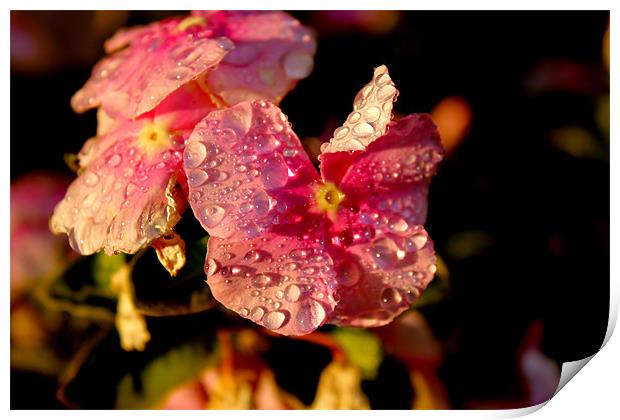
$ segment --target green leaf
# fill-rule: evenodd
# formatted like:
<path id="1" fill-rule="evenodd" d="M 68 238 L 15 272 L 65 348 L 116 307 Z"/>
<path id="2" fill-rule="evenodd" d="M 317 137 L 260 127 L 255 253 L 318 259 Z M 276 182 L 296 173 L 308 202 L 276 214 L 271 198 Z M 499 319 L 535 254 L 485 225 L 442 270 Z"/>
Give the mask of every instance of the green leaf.
<path id="1" fill-rule="evenodd" d="M 197 377 L 202 371 L 217 360 L 217 352 L 210 352 L 201 343 L 191 342 L 173 349 L 150 362 L 143 370 L 140 375 L 141 389 L 137 389 L 133 375 L 127 374 L 121 380 L 117 389 L 117 409 L 143 409 L 156 408 L 173 388 L 187 381 Z"/>
<path id="2" fill-rule="evenodd" d="M 120 254 L 109 256 L 102 252 L 95 255 L 92 265 L 92 273 L 95 284 L 105 289 L 111 289 L 111 277 L 125 262 L 125 258 L 124 254 Z"/>
<path id="3" fill-rule="evenodd" d="M 377 374 L 377 370 L 383 358 L 383 354 L 380 339 L 368 330 L 352 328 L 338 328 L 330 333 L 345 352 L 350 362 L 360 368 L 365 379 L 374 379 Z"/>

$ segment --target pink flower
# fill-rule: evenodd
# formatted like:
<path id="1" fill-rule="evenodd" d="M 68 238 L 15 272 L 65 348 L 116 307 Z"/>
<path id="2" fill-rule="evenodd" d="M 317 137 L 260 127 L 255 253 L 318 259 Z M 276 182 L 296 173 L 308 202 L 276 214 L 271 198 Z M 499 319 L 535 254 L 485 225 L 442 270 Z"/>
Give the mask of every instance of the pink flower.
<path id="1" fill-rule="evenodd" d="M 61 199 L 69 181 L 63 177 L 56 174 L 40 172 L 28 174 L 11 183 L 10 222 L 10 273 L 11 295 L 14 297 L 32 286 L 34 282 L 54 275 L 66 265 L 72 257 L 66 243 L 49 232 L 48 221 L 55 204 Z"/>
<path id="2" fill-rule="evenodd" d="M 263 97 L 278 101 L 312 68 L 312 59 L 316 46 L 308 30 L 287 14 L 280 12 L 194 12 L 190 17 L 173 19 L 119 32 L 106 43 L 106 51 L 111 54 L 96 65 L 90 79 L 72 98 L 72 106 L 79 113 L 98 106 L 98 136 L 88 141 L 79 154 L 80 174 L 55 210 L 51 223 L 52 232 L 67 234 L 72 247 L 82 254 L 91 254 L 102 249 L 109 254 L 117 252 L 133 253 L 172 231 L 186 205 L 187 182 L 182 167 L 182 157 L 186 140 L 197 122 L 213 110 L 239 101 Z"/>
<path id="3" fill-rule="evenodd" d="M 355 97 L 354 110 L 321 152 L 321 176 L 315 170 L 284 115 L 275 105 L 264 101 L 244 102 L 229 109 L 214 111 L 198 124 L 188 141 L 184 164 L 190 191 L 189 201 L 195 215 L 211 236 L 205 268 L 213 295 L 228 308 L 270 329 L 286 335 L 307 334 L 326 322 L 364 327 L 384 325 L 409 307 L 432 279 L 435 271 L 433 244 L 422 225 L 426 219 L 428 185 L 443 154 L 436 128 L 428 115 L 413 114 L 398 121 L 391 121 L 392 104 L 397 93 L 385 66 L 375 69 L 373 80 Z"/>

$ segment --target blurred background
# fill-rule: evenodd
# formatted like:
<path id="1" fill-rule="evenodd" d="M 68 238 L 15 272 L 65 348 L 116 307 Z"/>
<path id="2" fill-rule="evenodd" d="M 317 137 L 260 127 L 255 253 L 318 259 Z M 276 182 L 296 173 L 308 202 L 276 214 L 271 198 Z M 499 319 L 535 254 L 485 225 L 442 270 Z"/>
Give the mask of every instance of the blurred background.
<path id="1" fill-rule="evenodd" d="M 146 317 L 151 339 L 144 352 L 123 352 L 114 326 L 115 298 L 108 277 L 120 260 L 101 256 L 80 259 L 68 249 L 65 237 L 54 237 L 47 231 L 47 218 L 75 175 L 65 162 L 65 153 L 76 153 L 96 131 L 96 113 L 73 114 L 69 98 L 88 78 L 93 65 L 103 56 L 103 42 L 121 27 L 147 23 L 185 12 L 11 12 L 11 408 L 387 408 L 515 408 L 543 402 L 555 392 L 562 362 L 585 358 L 600 349 L 607 326 L 609 295 L 609 12 L 536 12 L 294 11 L 289 13 L 316 30 L 318 43 L 314 70 L 280 104 L 312 157 L 349 113 L 355 93 L 371 78 L 373 68 L 386 63 L 400 93 L 395 114 L 432 113 L 448 154 L 431 186 L 427 227 L 440 258 L 437 277 L 417 304 L 388 327 L 364 330 L 325 327 L 303 339 L 276 337 L 214 304 L 203 284 L 204 242 L 195 221 L 183 219 L 179 227 L 187 241 L 197 243 L 183 280 L 171 285 L 162 268 L 146 261 L 149 253 L 136 263 L 134 279 L 139 312 Z"/>

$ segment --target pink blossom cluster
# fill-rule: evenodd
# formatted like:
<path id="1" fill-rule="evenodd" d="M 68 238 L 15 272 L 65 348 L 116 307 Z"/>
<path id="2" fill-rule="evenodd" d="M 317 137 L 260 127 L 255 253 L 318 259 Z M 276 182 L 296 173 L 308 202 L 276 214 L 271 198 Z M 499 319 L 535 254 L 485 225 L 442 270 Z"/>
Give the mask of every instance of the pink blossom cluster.
<path id="1" fill-rule="evenodd" d="M 188 205 L 210 236 L 204 269 L 214 297 L 231 310 L 267 328 L 286 335 L 307 334 L 325 323 L 367 327 L 387 324 L 411 305 L 433 278 L 436 268 L 433 244 L 423 226 L 426 217 L 428 187 L 443 153 L 437 129 L 427 114 L 414 114 L 393 122 L 392 108 L 398 92 L 385 66 L 376 67 L 372 80 L 356 95 L 351 114 L 321 149 L 320 172 L 315 169 L 278 104 L 284 95 L 312 71 L 316 43 L 311 30 L 283 12 L 193 12 L 189 17 L 172 19 L 119 32 L 104 45 L 109 55 L 96 64 L 90 79 L 72 98 L 72 107 L 79 113 L 97 107 L 98 119 L 97 136 L 87 141 L 78 156 L 80 173 L 54 211 L 50 226 L 55 233 L 67 233 L 71 246 L 80 254 L 134 252 L 151 245 L 157 248 L 168 238 Z"/>

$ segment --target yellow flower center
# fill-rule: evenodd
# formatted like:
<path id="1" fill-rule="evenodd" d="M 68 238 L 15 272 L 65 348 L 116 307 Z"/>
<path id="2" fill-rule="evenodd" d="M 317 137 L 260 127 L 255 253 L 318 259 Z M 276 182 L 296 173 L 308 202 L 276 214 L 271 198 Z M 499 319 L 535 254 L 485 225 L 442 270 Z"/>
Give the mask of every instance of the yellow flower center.
<path id="1" fill-rule="evenodd" d="M 171 143 L 170 134 L 166 126 L 160 123 L 155 123 L 147 122 L 142 128 L 138 137 L 138 145 L 143 152 L 150 154 L 152 154 L 170 147 Z"/>
<path id="2" fill-rule="evenodd" d="M 335 217 L 340 203 L 344 200 L 345 196 L 334 183 L 327 182 L 323 184 L 319 184 L 315 190 L 315 199 L 316 207 L 322 212 L 328 213 L 329 217 Z"/>
<path id="3" fill-rule="evenodd" d="M 184 31 L 191 26 L 204 25 L 206 24 L 206 20 L 202 17 L 198 16 L 189 16 L 183 20 L 178 24 L 176 29 L 179 31 Z"/>

